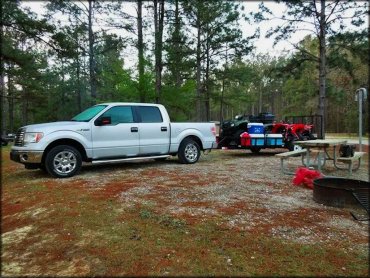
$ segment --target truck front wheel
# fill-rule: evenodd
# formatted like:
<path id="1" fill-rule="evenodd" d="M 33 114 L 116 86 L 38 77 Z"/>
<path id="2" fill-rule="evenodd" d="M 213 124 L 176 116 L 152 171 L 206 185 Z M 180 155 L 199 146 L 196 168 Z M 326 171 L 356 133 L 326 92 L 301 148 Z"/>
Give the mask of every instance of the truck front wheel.
<path id="1" fill-rule="evenodd" d="M 82 160 L 81 155 L 78 150 L 71 146 L 65 145 L 60 145 L 51 149 L 47 154 L 45 160 L 45 166 L 48 173 L 53 176 L 59 178 L 64 178 L 71 177 L 77 173 L 80 169 L 82 164 Z"/>
<path id="2" fill-rule="evenodd" d="M 200 156 L 200 148 L 198 144 L 193 140 L 188 138 L 189 139 L 184 139 L 179 146 L 178 157 L 181 163 L 188 164 L 192 164 L 198 161 Z"/>

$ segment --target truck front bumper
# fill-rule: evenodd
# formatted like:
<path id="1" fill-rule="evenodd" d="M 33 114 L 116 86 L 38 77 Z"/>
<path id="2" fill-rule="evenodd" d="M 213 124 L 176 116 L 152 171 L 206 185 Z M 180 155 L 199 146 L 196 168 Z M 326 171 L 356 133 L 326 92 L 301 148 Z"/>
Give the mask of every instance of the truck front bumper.
<path id="1" fill-rule="evenodd" d="M 10 159 L 14 161 L 19 163 L 26 164 L 30 163 L 33 164 L 37 164 L 41 163 L 43 154 L 43 151 L 27 151 L 11 150 L 10 155 Z"/>

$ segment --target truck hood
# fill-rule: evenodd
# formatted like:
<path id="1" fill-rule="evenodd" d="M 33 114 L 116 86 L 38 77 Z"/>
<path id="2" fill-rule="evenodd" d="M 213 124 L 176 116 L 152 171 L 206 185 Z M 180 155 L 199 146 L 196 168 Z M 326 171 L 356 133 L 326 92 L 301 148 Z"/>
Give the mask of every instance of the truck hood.
<path id="1" fill-rule="evenodd" d="M 71 131 L 78 131 L 81 129 L 90 129 L 90 123 L 86 122 L 66 121 L 61 121 L 57 122 L 46 123 L 30 125 L 25 126 L 26 132 L 43 132 L 45 135 L 53 132 L 56 131 L 66 130 Z"/>

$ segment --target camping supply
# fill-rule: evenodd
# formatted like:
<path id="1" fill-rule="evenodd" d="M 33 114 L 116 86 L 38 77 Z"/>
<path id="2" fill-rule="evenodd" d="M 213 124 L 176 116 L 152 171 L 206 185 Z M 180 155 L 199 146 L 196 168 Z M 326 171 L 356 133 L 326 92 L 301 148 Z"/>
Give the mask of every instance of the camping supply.
<path id="1" fill-rule="evenodd" d="M 283 137 L 282 134 L 266 134 L 266 145 L 269 146 L 282 146 L 284 145 L 283 141 Z"/>
<path id="2" fill-rule="evenodd" d="M 240 145 L 244 147 L 251 146 L 251 137 L 249 133 L 245 132 L 241 134 L 240 137 L 240 143 L 241 141 Z"/>
<path id="3" fill-rule="evenodd" d="M 319 171 L 308 169 L 304 167 L 299 167 L 301 168 L 298 168 L 293 179 L 293 184 L 297 186 L 298 186 L 302 185 L 314 190 L 314 182 L 313 184 L 314 179 L 317 179 L 322 177 L 322 175 Z"/>
<path id="4" fill-rule="evenodd" d="M 251 146 L 264 146 L 265 144 L 265 138 L 264 134 L 250 134 L 251 144 Z"/>
<path id="5" fill-rule="evenodd" d="M 247 127 L 248 129 L 248 133 L 251 134 L 264 134 L 264 125 L 261 123 L 248 123 Z"/>
<path id="6" fill-rule="evenodd" d="M 352 157 L 354 155 L 355 147 L 354 145 L 349 145 L 343 144 L 345 145 L 341 145 L 339 150 L 340 156 L 341 157 Z"/>

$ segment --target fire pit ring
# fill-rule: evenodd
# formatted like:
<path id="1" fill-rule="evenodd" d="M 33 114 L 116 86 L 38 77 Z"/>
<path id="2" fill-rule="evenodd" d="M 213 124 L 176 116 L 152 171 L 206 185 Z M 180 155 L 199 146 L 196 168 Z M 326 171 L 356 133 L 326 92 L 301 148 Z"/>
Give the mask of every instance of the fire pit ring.
<path id="1" fill-rule="evenodd" d="M 361 206 L 358 200 L 354 197 L 352 193 L 357 191 L 365 192 L 368 197 L 370 190 L 370 184 L 369 182 L 352 179 L 332 177 L 325 177 L 314 180 L 313 199 L 318 203 L 330 206 L 339 207 L 346 207 Z"/>

